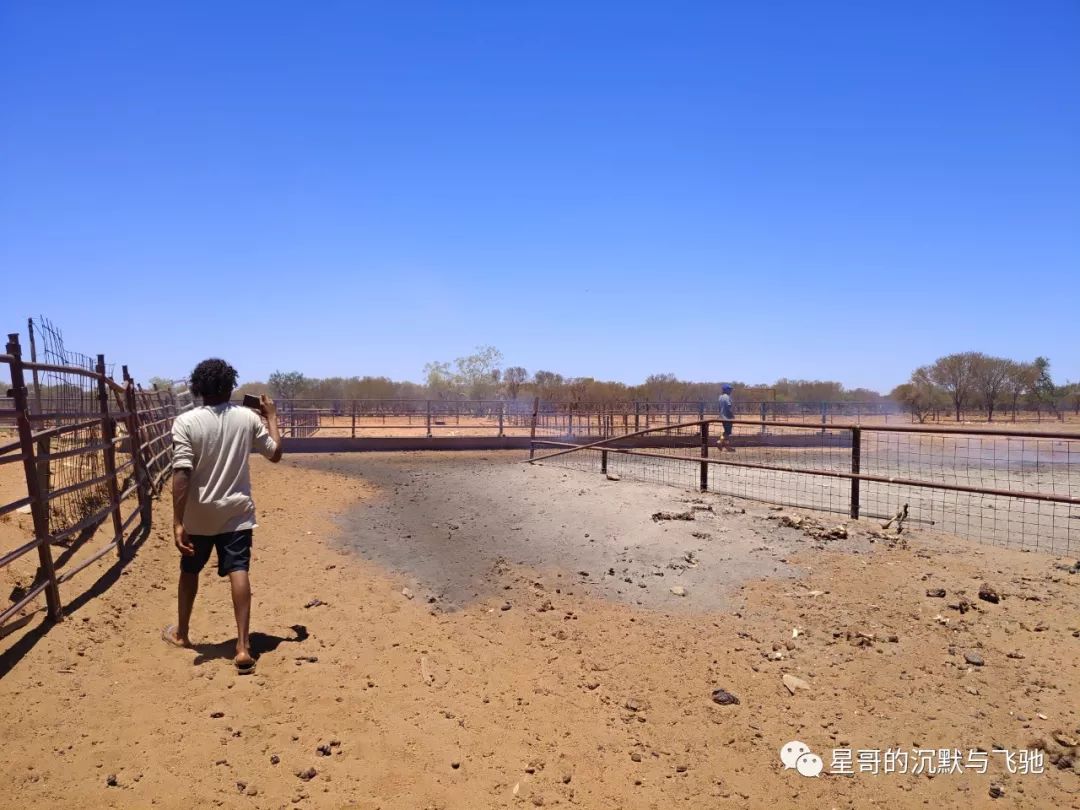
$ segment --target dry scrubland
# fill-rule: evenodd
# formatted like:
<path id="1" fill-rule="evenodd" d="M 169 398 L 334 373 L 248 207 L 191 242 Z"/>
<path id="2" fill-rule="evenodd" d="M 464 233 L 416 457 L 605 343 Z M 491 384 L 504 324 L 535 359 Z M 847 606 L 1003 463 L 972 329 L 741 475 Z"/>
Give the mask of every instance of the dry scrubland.
<path id="1" fill-rule="evenodd" d="M 173 617 L 176 555 L 169 537 L 168 503 L 158 503 L 151 538 L 102 595 L 81 602 L 62 624 L 41 635 L 37 617 L 0 640 L 3 792 L 20 807 L 455 808 L 570 806 L 589 808 L 746 807 L 1080 807 L 1080 749 L 1066 747 L 1080 737 L 1080 573 L 1069 573 L 1074 560 L 982 547 L 915 531 L 896 544 L 875 537 L 876 524 L 847 522 L 847 538 L 827 539 L 838 519 L 768 508 L 571 471 L 520 465 L 520 454 L 417 454 L 288 457 L 279 467 L 254 462 L 261 525 L 255 536 L 253 629 L 261 656 L 255 676 L 237 677 L 229 662 L 233 623 L 226 588 L 208 569 L 194 616 L 195 651 L 169 650 L 157 634 Z M 804 777 L 782 769 L 777 750 L 795 737 L 828 759 L 832 748 L 1048 748 L 1045 774 L 1005 774 L 999 757 L 985 774 Z M 24 515 L 0 522 L 3 549 L 25 537 Z M 83 573 L 64 593 L 71 600 L 107 570 L 104 563 Z M 0 467 L 0 500 L 14 495 L 20 480 L 11 465 Z M 717 705 L 709 697 L 719 687 L 739 697 L 738 705 Z M 694 520 L 652 520 L 657 511 L 690 512 Z M 810 686 L 790 694 L 781 680 L 786 672 Z M 1001 595 L 997 604 L 977 598 L 984 581 Z"/>

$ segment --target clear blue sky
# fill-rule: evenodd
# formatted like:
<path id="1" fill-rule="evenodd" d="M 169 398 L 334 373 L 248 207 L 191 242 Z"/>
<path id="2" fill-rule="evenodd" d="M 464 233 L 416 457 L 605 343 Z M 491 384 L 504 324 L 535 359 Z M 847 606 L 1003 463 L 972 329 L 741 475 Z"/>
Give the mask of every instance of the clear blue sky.
<path id="1" fill-rule="evenodd" d="M 318 376 L 378 374 L 419 380 L 423 364 L 494 343 L 512 365 L 635 382 L 656 371 L 696 379 L 829 378 L 888 390 L 918 365 L 952 351 L 975 349 L 1026 359 L 1046 353 L 1058 380 L 1080 379 L 1080 5 L 1072 0 L 1020 2 L 592 2 L 90 3 L 12 1 L 0 4 L 0 330 L 13 332 L 40 311 L 63 327 L 70 346 L 129 363 L 137 376 L 182 375 L 207 354 L 225 355 L 249 381 L 280 367 Z"/>

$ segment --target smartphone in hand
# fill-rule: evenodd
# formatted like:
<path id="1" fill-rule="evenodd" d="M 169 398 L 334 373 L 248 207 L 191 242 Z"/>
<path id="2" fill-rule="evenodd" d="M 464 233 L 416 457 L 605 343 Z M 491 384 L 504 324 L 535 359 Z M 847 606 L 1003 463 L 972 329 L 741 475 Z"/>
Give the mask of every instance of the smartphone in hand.
<path id="1" fill-rule="evenodd" d="M 262 407 L 260 397 L 250 394 L 244 394 L 242 403 L 244 407 L 247 407 L 262 413 Z"/>

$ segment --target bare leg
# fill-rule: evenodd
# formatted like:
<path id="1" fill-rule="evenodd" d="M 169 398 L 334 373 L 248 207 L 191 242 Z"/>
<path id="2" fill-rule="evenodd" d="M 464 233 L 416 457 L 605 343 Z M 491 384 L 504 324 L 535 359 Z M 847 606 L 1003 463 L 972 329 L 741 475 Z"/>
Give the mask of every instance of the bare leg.
<path id="1" fill-rule="evenodd" d="M 170 635 L 170 641 L 181 646 L 190 646 L 189 631 L 190 618 L 198 591 L 198 575 L 181 571 L 178 583 L 178 623 Z"/>
<path id="2" fill-rule="evenodd" d="M 237 625 L 236 662 L 240 664 L 250 663 L 253 659 L 251 654 L 249 636 L 249 626 L 251 595 L 249 576 L 247 571 L 234 571 L 229 574 L 235 616 Z"/>

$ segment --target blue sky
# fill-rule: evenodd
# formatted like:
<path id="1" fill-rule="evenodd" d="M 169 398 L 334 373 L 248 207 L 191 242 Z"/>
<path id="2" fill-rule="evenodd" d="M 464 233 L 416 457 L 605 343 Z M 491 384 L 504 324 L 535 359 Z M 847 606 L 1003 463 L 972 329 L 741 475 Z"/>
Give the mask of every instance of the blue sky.
<path id="1" fill-rule="evenodd" d="M 496 344 L 511 364 L 633 383 L 656 371 L 693 379 L 828 378 L 887 390 L 942 353 L 973 349 L 1025 359 L 1048 354 L 1057 380 L 1080 379 L 1076 320 L 1080 294 L 1080 5 L 1068 0 L 949 2 L 630 3 L 618 2 L 145 3 L 9 2 L 0 5 L 0 328 L 12 332 L 40 311 L 62 326 L 70 346 L 129 364 L 138 377 L 181 375 L 207 354 L 227 356 L 248 381 L 293 367 L 314 376 L 379 374 L 418 380 L 424 363 Z"/>

